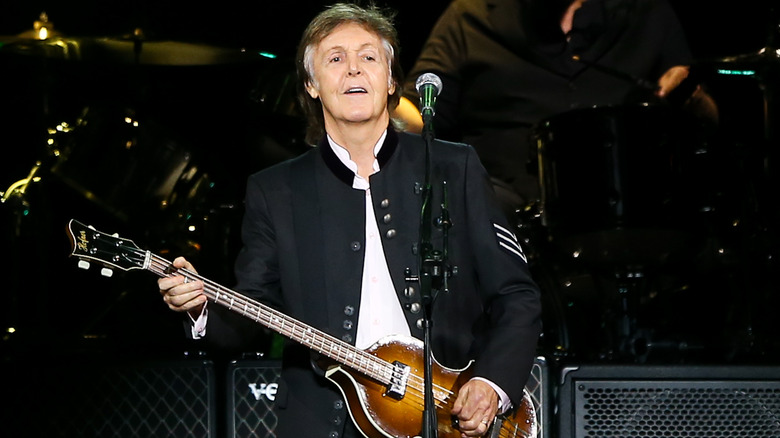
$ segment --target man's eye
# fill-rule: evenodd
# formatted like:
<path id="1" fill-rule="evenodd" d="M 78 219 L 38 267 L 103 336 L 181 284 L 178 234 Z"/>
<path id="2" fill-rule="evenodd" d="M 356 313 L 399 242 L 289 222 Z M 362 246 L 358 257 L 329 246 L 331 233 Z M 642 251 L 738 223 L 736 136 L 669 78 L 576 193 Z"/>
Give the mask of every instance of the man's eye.
<path id="1" fill-rule="evenodd" d="M 339 56 L 335 56 L 330 59 L 330 62 L 337 62 L 341 61 L 341 57 Z"/>
<path id="2" fill-rule="evenodd" d="M 375 57 L 371 55 L 366 55 L 365 57 L 364 55 L 364 59 L 368 60 L 369 61 L 374 61 L 375 59 Z"/>

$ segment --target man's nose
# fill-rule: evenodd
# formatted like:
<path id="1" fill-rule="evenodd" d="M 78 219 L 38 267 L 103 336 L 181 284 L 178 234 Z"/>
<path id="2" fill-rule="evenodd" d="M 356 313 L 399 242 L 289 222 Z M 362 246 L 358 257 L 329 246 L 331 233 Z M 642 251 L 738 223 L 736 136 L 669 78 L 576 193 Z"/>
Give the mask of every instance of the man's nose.
<path id="1" fill-rule="evenodd" d="M 351 76 L 359 75 L 361 74 L 361 70 L 359 65 L 356 60 L 352 60 L 349 64 L 349 68 L 348 73 Z"/>

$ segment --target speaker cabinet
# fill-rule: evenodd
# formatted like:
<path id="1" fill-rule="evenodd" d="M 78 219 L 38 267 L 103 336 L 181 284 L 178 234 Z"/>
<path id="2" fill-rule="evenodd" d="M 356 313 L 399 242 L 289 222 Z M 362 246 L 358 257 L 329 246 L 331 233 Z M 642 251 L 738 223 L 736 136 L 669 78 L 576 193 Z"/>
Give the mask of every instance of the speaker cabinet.
<path id="1" fill-rule="evenodd" d="M 3 396 L 6 408 L 2 410 L 3 430 L 11 432 L 6 436 L 43 437 L 160 437 L 193 438 L 216 437 L 215 398 L 215 375 L 213 362 L 197 360 L 110 363 L 84 358 L 78 360 L 7 364 L 2 368 L 13 373 L 4 377 Z"/>
<path id="2" fill-rule="evenodd" d="M 280 361 L 268 360 L 241 360 L 228 363 L 227 376 L 227 425 L 228 437 L 245 438 L 270 438 L 275 437 L 274 431 L 277 421 L 273 408 L 280 371 Z"/>
<path id="3" fill-rule="evenodd" d="M 669 437 L 704 438 L 726 437 L 737 438 L 780 437 L 780 367 L 726 366 L 654 366 L 642 365 L 608 366 L 591 366 L 565 367 L 561 373 L 558 412 L 559 438 L 604 438 Z"/>

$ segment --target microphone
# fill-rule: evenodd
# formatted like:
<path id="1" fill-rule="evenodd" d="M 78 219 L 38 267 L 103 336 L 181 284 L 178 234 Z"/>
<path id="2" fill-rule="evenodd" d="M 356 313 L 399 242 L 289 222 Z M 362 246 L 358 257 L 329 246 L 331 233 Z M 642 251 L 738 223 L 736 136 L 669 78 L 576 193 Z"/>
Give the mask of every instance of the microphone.
<path id="1" fill-rule="evenodd" d="M 424 123 L 426 123 L 432 118 L 435 113 L 434 107 L 436 102 L 436 98 L 440 93 L 442 89 L 442 81 L 438 76 L 432 73 L 424 73 L 418 77 L 415 86 L 420 96 L 420 101 L 421 113 Z"/>

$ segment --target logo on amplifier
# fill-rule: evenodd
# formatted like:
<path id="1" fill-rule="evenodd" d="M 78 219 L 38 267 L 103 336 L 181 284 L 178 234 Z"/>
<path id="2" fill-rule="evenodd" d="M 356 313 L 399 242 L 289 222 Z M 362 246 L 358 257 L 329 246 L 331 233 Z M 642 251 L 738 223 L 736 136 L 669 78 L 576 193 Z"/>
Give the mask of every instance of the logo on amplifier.
<path id="1" fill-rule="evenodd" d="M 260 400 L 261 396 L 265 396 L 269 401 L 274 401 L 278 388 L 278 383 L 269 383 L 271 384 L 261 383 L 259 386 L 255 383 L 249 383 L 248 386 L 252 395 L 253 395 L 256 400 Z"/>

